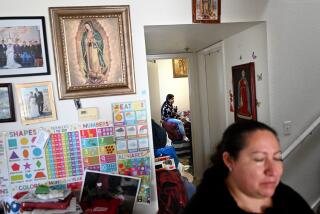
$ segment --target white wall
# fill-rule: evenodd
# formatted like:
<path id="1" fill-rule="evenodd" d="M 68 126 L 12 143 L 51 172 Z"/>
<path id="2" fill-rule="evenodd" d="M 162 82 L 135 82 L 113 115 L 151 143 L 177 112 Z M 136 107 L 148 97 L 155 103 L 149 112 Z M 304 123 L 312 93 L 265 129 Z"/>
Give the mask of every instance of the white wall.
<path id="1" fill-rule="evenodd" d="M 320 113 L 320 96 L 319 89 L 320 73 L 319 75 L 320 65 L 319 57 L 320 55 L 320 45 L 319 41 L 320 33 L 319 13 L 320 5 L 319 1 L 312 0 L 300 1 L 294 0 L 290 1 L 282 0 L 275 0 L 269 2 L 267 22 L 268 24 L 268 42 L 270 81 L 271 124 L 278 130 L 282 130 L 282 121 L 288 120 L 292 121 L 292 135 L 288 136 L 280 136 L 283 148 L 285 148 L 301 133 L 311 124 Z"/>
<path id="2" fill-rule="evenodd" d="M 154 121 L 160 124 L 161 116 L 161 114 L 160 114 L 162 102 L 161 102 L 159 90 L 160 90 L 159 86 L 159 82 L 158 67 L 156 61 L 157 60 L 149 60 L 147 65 L 148 67 L 148 74 L 149 86 L 149 90 L 151 114 L 151 118 L 155 120 Z"/>
<path id="3" fill-rule="evenodd" d="M 173 106 L 178 106 L 178 111 L 181 111 L 190 110 L 189 97 L 189 86 L 188 79 L 187 77 L 181 78 L 173 78 L 173 72 L 172 59 L 159 59 L 158 61 L 157 59 L 158 71 L 158 77 L 160 93 L 160 98 L 161 106 L 164 101 L 165 101 L 167 93 L 168 94 L 173 94 L 175 99 Z"/>
<path id="4" fill-rule="evenodd" d="M 319 18 L 320 2 L 315 0 L 307 0 L 303 1 L 293 0 L 272 0 L 268 2 L 267 14 L 268 56 L 270 96 L 270 113 L 271 125 L 281 132 L 282 128 L 282 122 L 288 120 L 292 121 L 292 134 L 288 136 L 280 135 L 282 148 L 285 148 L 305 130 L 320 114 L 320 83 L 320 62 L 319 58 L 320 54 L 320 25 Z M 314 192 L 308 192 L 311 191 L 319 191 L 319 186 L 320 174 L 314 171 L 315 167 L 319 169 L 319 161 L 311 161 L 320 156 L 320 147 L 314 147 L 311 149 L 303 149 L 297 154 L 293 154 L 297 157 L 288 160 L 303 161 L 312 160 L 302 164 L 288 164 L 285 172 L 284 181 L 288 183 L 304 195 L 310 204 L 313 204 L 316 200 Z M 309 190 L 309 191 L 299 191 L 302 189 Z M 311 176 L 309 172 L 315 172 Z M 315 180 L 319 182 L 312 182 Z"/>
<path id="5" fill-rule="evenodd" d="M 225 69 L 226 73 L 227 89 L 227 93 L 229 90 L 233 90 L 232 81 L 232 66 L 253 62 L 255 63 L 256 98 L 261 104 L 257 108 L 257 119 L 262 122 L 269 123 L 269 117 L 270 119 L 269 111 L 268 76 L 267 53 L 266 23 L 262 23 L 248 29 L 244 31 L 234 35 L 224 40 L 225 56 Z M 228 110 L 227 116 L 228 124 L 234 123 L 234 113 Z M 263 79 L 260 81 L 258 81 L 257 76 L 258 74 L 262 74 Z M 255 60 L 252 56 L 253 52 L 256 57 Z"/>
<path id="6" fill-rule="evenodd" d="M 268 49 L 268 61 L 270 92 L 270 123 L 278 130 L 282 129 L 281 121 L 288 120 L 293 121 L 292 135 L 288 137 L 280 136 L 284 148 L 305 129 L 315 118 L 319 114 L 320 98 L 319 87 L 320 77 L 319 73 L 320 67 L 320 45 L 319 41 L 320 35 L 320 25 L 318 12 L 320 8 L 320 2 L 316 0 L 306 0 L 302 1 L 292 0 L 271 0 L 267 1 L 247 0 L 222 0 L 222 22 L 254 21 L 267 19 Z M 2 2 L 0 9 L 1 16 L 45 16 L 46 20 L 50 65 L 52 74 L 48 76 L 40 76 L 29 78 L 1 78 L 0 82 L 19 83 L 43 81 L 52 81 L 56 85 L 54 58 L 48 12 L 48 7 L 59 6 L 120 5 L 129 4 L 131 17 L 133 52 L 135 68 L 137 94 L 133 95 L 82 99 L 83 107 L 94 106 L 98 107 L 100 112 L 100 119 L 111 119 L 111 110 L 110 103 L 143 99 L 147 99 L 148 111 L 150 113 L 149 103 L 148 84 L 144 32 L 143 25 L 182 24 L 191 24 L 192 17 L 191 1 L 179 0 L 108 0 L 94 0 L 90 1 L 78 0 L 64 0 L 58 1 L 44 0 L 40 1 L 36 0 L 12 0 Z M 72 100 L 59 101 L 57 97 L 57 90 L 54 86 L 54 91 L 59 121 L 39 124 L 31 127 L 50 126 L 60 124 L 67 124 L 77 122 L 77 115 Z M 23 128 L 20 122 L 18 109 L 16 104 L 18 121 L 13 123 L 0 124 L 0 131 Z M 153 199 L 151 206 L 140 206 L 135 213 L 155 213 L 157 205 Z M 257 60 L 264 55 L 257 52 Z M 228 66 L 234 63 L 239 64 L 235 59 Z M 249 46 L 251 41 L 247 41 Z"/>

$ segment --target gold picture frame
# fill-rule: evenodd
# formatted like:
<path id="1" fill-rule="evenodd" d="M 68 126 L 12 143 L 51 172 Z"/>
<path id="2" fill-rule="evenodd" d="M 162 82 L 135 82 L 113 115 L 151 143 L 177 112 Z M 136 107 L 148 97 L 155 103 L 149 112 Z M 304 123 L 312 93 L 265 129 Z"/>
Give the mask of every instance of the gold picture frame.
<path id="1" fill-rule="evenodd" d="M 173 69 L 173 78 L 188 77 L 188 71 L 189 67 L 188 64 L 188 60 L 185 58 L 174 58 L 176 59 L 172 59 Z"/>
<path id="2" fill-rule="evenodd" d="M 21 119 L 23 125 L 25 125 L 43 122 L 52 121 L 57 119 L 54 98 L 52 88 L 52 82 L 36 82 L 34 83 L 16 84 L 15 87 L 19 102 Z"/>
<path id="3" fill-rule="evenodd" d="M 193 19 L 193 23 L 220 23 L 221 11 L 221 0 L 192 0 L 192 9 Z"/>
<path id="4" fill-rule="evenodd" d="M 114 95 L 135 94 L 135 86 L 134 69 L 132 49 L 130 18 L 128 5 L 122 6 L 99 6 L 77 7 L 49 7 L 54 48 L 56 69 L 57 69 L 57 81 L 58 85 L 59 99 L 71 99 L 87 97 L 110 96 Z"/>

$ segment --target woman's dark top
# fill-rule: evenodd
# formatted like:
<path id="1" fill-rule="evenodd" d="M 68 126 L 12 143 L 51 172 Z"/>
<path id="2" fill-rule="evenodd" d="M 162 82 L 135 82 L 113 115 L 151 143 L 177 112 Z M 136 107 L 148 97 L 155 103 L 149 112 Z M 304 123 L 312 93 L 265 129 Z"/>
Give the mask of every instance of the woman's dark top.
<path id="1" fill-rule="evenodd" d="M 166 101 L 162 104 L 161 111 L 161 119 L 165 121 L 170 118 L 175 118 L 177 113 L 176 111 L 171 104 L 167 101 Z"/>
<path id="2" fill-rule="evenodd" d="M 231 195 L 228 190 L 224 182 L 224 179 L 218 176 L 214 168 L 209 168 L 205 173 L 202 181 L 198 187 L 196 192 L 187 205 L 183 213 L 184 214 L 203 214 L 201 213 L 210 214 L 210 213 L 217 214 L 247 214 L 249 213 L 238 207 L 236 202 Z M 288 186 L 280 182 L 272 198 L 273 202 L 273 207 L 266 209 L 265 214 L 315 214 L 305 200 L 296 192 Z"/>

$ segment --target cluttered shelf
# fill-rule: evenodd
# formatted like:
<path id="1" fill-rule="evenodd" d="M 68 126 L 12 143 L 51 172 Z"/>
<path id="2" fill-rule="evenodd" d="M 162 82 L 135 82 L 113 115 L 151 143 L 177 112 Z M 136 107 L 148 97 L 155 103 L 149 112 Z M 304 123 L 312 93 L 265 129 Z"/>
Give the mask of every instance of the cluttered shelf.
<path id="1" fill-rule="evenodd" d="M 84 181 L 80 192 L 77 190 L 72 190 L 63 186 L 54 186 L 40 185 L 34 190 L 16 193 L 13 198 L 10 197 L 1 203 L 5 213 L 16 214 L 20 213 L 27 214 L 76 214 L 80 213 L 91 214 L 132 214 L 134 205 L 135 204 L 140 186 L 141 179 L 136 177 L 120 175 L 88 170 L 85 170 Z"/>

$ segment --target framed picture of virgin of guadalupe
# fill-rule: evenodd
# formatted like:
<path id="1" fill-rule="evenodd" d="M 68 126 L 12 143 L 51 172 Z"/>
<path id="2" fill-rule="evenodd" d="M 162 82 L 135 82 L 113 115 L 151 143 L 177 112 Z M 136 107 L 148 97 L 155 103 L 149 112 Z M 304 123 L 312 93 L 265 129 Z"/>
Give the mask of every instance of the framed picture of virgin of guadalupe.
<path id="1" fill-rule="evenodd" d="M 234 112 L 235 122 L 243 120 L 257 120 L 256 98 L 255 79 L 255 75 L 254 62 L 249 63 L 235 66 L 232 67 L 232 78 L 234 97 Z"/>
<path id="2" fill-rule="evenodd" d="M 129 8 L 128 4 L 123 6 L 108 6 L 64 7 L 55 7 L 49 8 L 51 23 L 57 72 L 58 90 L 60 99 L 74 99 L 86 97 L 92 97 L 131 94 L 135 93 L 135 86 L 130 23 Z"/>

